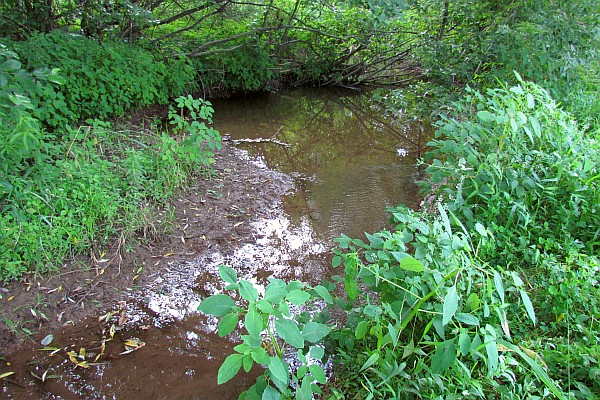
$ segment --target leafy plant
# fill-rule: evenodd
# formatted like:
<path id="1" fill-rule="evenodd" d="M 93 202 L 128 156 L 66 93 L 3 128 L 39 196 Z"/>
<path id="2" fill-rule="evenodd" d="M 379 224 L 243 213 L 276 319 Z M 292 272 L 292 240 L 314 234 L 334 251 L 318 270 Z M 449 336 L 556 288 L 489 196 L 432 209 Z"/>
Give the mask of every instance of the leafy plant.
<path id="1" fill-rule="evenodd" d="M 225 383 L 234 377 L 242 367 L 248 373 L 255 363 L 266 368 L 265 372 L 258 378 L 256 384 L 240 395 L 240 399 L 313 399 L 313 393 L 320 393 L 319 384 L 326 384 L 326 376 L 320 362 L 324 357 L 324 348 L 319 344 L 331 331 L 330 327 L 319 321 L 319 315 L 311 316 L 309 312 L 294 313 L 294 309 L 324 301 L 328 303 L 334 302 L 327 287 L 321 285 L 311 288 L 298 280 L 287 283 L 280 279 L 272 278 L 266 287 L 261 287 L 247 280 L 240 279 L 231 267 L 219 266 L 220 278 L 227 283 L 225 290 L 237 293 L 236 297 L 225 294 L 219 294 L 211 296 L 202 301 L 198 308 L 202 312 L 220 318 L 218 325 L 218 336 L 226 336 L 235 330 L 241 320 L 248 334 L 242 336 L 243 342 L 234 348 L 235 352 L 226 358 L 218 372 L 218 384 Z M 291 366 L 292 358 L 298 362 Z"/>
<path id="2" fill-rule="evenodd" d="M 333 260 L 334 267 L 343 266 L 346 273 L 343 282 L 347 298 L 341 305 L 348 313 L 348 321 L 345 327 L 330 334 L 336 345 L 342 372 L 337 385 L 345 393 L 359 392 L 359 398 L 396 398 L 409 395 L 433 398 L 450 393 L 461 393 L 465 396 L 487 398 L 494 392 L 544 394 L 543 386 L 527 386 L 527 382 L 538 381 L 559 398 L 564 394 L 543 369 L 539 356 L 526 346 L 526 341 L 517 339 L 511 325 L 537 321 L 534 308 L 520 276 L 513 271 L 493 268 L 478 256 L 481 248 L 494 239 L 486 228 L 478 223 L 474 235 L 459 225 L 458 231 L 452 232 L 451 219 L 459 222 L 440 205 L 440 217 L 429 219 L 415 214 L 404 208 L 391 209 L 396 228 L 394 232 L 384 231 L 367 236 L 368 243 L 344 236 L 338 240 L 340 248 Z M 513 340 L 521 342 L 519 346 L 512 344 Z"/>

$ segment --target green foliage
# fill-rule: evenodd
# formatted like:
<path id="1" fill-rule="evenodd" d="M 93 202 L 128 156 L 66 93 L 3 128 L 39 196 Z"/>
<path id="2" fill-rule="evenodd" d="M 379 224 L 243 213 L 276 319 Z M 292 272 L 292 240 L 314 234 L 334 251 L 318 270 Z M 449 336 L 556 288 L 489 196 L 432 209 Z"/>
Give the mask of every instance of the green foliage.
<path id="1" fill-rule="evenodd" d="M 30 97 L 30 93 L 43 91 L 56 94 L 54 86 L 65 82 L 57 73 L 56 70 L 40 69 L 30 72 L 23 68 L 18 56 L 0 43 L 0 172 L 5 175 L 11 170 L 21 170 L 23 160 L 30 159 L 38 160 L 40 156 L 40 151 L 44 144 L 44 134 L 37 118 L 36 108 Z"/>
<path id="2" fill-rule="evenodd" d="M 26 273 L 37 273 L 55 269 L 64 258 L 89 249 L 92 244 L 101 245 L 117 235 L 124 239 L 149 230 L 158 230 L 153 221 L 153 204 L 163 204 L 179 189 L 185 185 L 190 175 L 200 171 L 207 173 L 212 162 L 212 151 L 220 146 L 220 135 L 200 121 L 210 121 L 212 110 L 210 103 L 189 98 L 176 99 L 179 106 L 189 108 L 190 114 L 186 119 L 173 115 L 171 123 L 180 125 L 174 138 L 167 134 L 135 137 L 132 132 L 118 133 L 107 123 L 90 120 L 89 125 L 75 129 L 67 126 L 60 138 L 53 134 L 44 134 L 35 163 L 15 166 L 2 176 L 0 204 L 0 256 L 5 262 L 0 268 L 0 280 L 15 279 Z"/>
<path id="3" fill-rule="evenodd" d="M 342 236 L 333 262 L 333 266 L 343 266 L 345 271 L 344 283 L 347 301 L 339 304 L 348 312 L 347 326 L 330 334 L 338 350 L 341 373 L 337 385 L 337 393 L 359 393 L 355 398 L 411 398 L 415 396 L 430 398 L 456 393 L 468 398 L 489 398 L 496 395 L 525 397 L 544 394 L 548 390 L 560 398 L 564 395 L 540 365 L 539 360 L 532 359 L 526 338 L 518 338 L 519 325 L 536 323 L 535 313 L 523 281 L 514 271 L 492 269 L 479 256 L 479 250 L 494 238 L 480 223 L 472 234 L 461 226 L 453 233 L 451 221 L 456 219 L 439 205 L 440 216 L 435 218 L 415 214 L 404 208 L 390 209 L 396 226 L 394 232 L 384 231 L 367 236 L 368 242 Z M 514 340 L 519 346 L 510 344 Z"/>
<path id="4" fill-rule="evenodd" d="M 43 123 L 52 128 L 62 127 L 69 122 L 83 120 L 90 118 L 105 118 L 109 116 L 122 116 L 128 109 L 155 104 L 165 104 L 170 97 L 180 95 L 193 77 L 193 71 L 183 59 L 175 59 L 166 63 L 157 60 L 153 54 L 139 47 L 115 42 L 99 43 L 81 36 L 66 34 L 58 31 L 50 34 L 34 34 L 26 42 L 9 42 L 9 44 L 26 64 L 28 69 L 39 69 L 48 67 L 59 70 L 65 81 L 59 93 L 48 86 L 44 86 L 31 93 L 32 104 L 37 108 L 36 117 Z M 177 73 L 170 75 L 171 70 Z"/>
<path id="5" fill-rule="evenodd" d="M 454 105 L 458 112 L 454 117 L 444 118 L 439 122 L 435 140 L 430 143 L 433 148 L 428 157 L 432 164 L 427 168 L 434 184 L 439 184 L 450 209 L 472 227 L 476 221 L 486 221 L 496 237 L 500 255 L 505 261 L 522 266 L 540 265 L 543 254 L 556 254 L 564 259 L 570 252 L 584 249 L 593 255 L 597 251 L 600 235 L 600 221 L 597 207 L 600 201 L 599 177 L 600 173 L 600 148 L 596 139 L 584 134 L 577 126 L 570 115 L 561 110 L 544 90 L 533 84 L 520 81 L 519 86 L 490 90 L 485 95 L 470 89 L 465 101 Z M 470 115 L 468 119 L 458 119 L 458 113 Z"/>
<path id="6" fill-rule="evenodd" d="M 320 344 L 332 328 L 318 321 L 319 316 L 311 316 L 308 311 L 299 314 L 292 311 L 298 307 L 305 307 L 319 301 L 331 301 L 331 295 L 328 289 L 320 285 L 312 289 L 300 281 L 285 283 L 282 279 L 270 278 L 267 287 L 261 287 L 247 280 L 239 279 L 234 269 L 224 266 L 219 266 L 220 278 L 227 283 L 225 290 L 236 292 L 235 298 L 225 294 L 219 294 L 211 296 L 202 301 L 198 309 L 204 313 L 221 318 L 218 324 L 218 336 L 225 336 L 233 332 L 242 320 L 248 335 L 241 336 L 243 342 L 234 347 L 235 352 L 227 357 L 218 371 L 218 383 L 222 384 L 232 379 L 242 367 L 248 373 L 255 363 L 266 368 L 264 372 L 253 386 L 240 395 L 239 399 L 312 399 L 314 393 L 322 393 L 318 384 L 326 384 L 326 377 L 320 362 L 324 356 L 324 349 Z M 300 363 L 290 363 L 292 358 L 296 359 Z"/>

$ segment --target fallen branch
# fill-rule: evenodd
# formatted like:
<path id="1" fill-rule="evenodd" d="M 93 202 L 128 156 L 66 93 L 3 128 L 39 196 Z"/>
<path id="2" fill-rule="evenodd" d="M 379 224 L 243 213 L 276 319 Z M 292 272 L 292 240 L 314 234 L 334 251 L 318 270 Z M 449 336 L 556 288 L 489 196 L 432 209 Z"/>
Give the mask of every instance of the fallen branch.
<path id="1" fill-rule="evenodd" d="M 233 139 L 227 136 L 222 138 L 223 141 L 229 141 L 234 144 L 247 143 L 273 143 L 287 148 L 291 147 L 291 145 L 287 143 L 285 143 L 273 137 L 271 138 L 258 138 L 254 139 L 248 138 L 237 139 Z"/>

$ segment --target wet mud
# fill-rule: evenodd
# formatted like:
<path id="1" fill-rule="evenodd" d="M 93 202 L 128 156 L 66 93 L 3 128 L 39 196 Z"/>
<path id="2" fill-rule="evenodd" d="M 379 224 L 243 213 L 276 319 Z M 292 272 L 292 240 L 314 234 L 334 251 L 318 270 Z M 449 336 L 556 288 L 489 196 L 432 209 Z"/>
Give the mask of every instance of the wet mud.
<path id="1" fill-rule="evenodd" d="M 0 374 L 14 372 L 1 381 L 0 397 L 19 399 L 101 398 L 130 399 L 194 399 L 235 398 L 255 379 L 241 377 L 224 386 L 216 386 L 217 369 L 233 345 L 230 339 L 221 339 L 210 330 L 211 324 L 195 311 L 200 300 L 220 286 L 215 268 L 228 260 L 239 260 L 239 269 L 255 276 L 256 266 L 249 265 L 251 251 L 263 255 L 273 267 L 272 271 L 263 271 L 258 277 L 263 279 L 274 273 L 282 277 L 294 276 L 285 266 L 288 261 L 270 252 L 261 253 L 261 248 L 271 246 L 270 241 L 287 242 L 287 238 L 279 236 L 285 229 L 255 227 L 256 221 L 276 221 L 281 211 L 281 196 L 293 190 L 293 180 L 287 176 L 270 170 L 238 149 L 225 145 L 217 156 L 216 176 L 209 180 L 200 178 L 172 204 L 175 221 L 173 231 L 162 235 L 150 244 L 139 243 L 119 256 L 114 249 L 106 249 L 103 256 L 90 260 L 87 268 L 80 267 L 85 259 L 78 260 L 60 274 L 3 286 Z M 42 343 L 48 335 L 54 336 L 46 347 Z M 75 352 L 74 360 L 70 359 L 69 352 Z"/>

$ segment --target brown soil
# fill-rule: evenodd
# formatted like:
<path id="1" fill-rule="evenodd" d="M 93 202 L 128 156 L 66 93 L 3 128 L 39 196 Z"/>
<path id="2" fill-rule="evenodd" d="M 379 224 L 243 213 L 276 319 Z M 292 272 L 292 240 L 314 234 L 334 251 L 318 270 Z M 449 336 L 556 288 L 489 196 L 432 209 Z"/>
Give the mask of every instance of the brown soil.
<path id="1" fill-rule="evenodd" d="M 20 281 L 2 285 L 0 305 L 0 374 L 13 370 L 7 360 L 24 346 L 34 343 L 40 348 L 40 341 L 49 333 L 56 335 L 59 331 L 76 332 L 75 325 L 87 318 L 100 316 L 108 311 L 118 311 L 120 302 L 132 292 L 140 290 L 155 280 L 166 266 L 185 262 L 217 249 L 226 252 L 252 239 L 251 219 L 269 215 L 283 194 L 293 189 L 288 177 L 273 172 L 248 159 L 243 152 L 225 143 L 222 150 L 216 155 L 215 178 L 197 177 L 185 193 L 181 193 L 170 203 L 174 222 L 168 233 L 155 234 L 153 224 L 135 240 L 125 242 L 115 240 L 111 247 L 87 257 L 81 257 L 68 263 L 58 273 L 41 276 L 30 276 Z M 6 377 L 4 383 L 20 384 L 19 376 Z M 168 213 L 162 210 L 162 218 Z"/>

